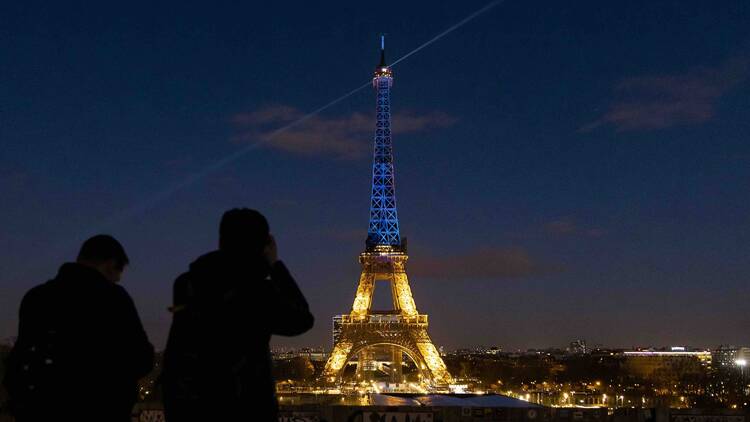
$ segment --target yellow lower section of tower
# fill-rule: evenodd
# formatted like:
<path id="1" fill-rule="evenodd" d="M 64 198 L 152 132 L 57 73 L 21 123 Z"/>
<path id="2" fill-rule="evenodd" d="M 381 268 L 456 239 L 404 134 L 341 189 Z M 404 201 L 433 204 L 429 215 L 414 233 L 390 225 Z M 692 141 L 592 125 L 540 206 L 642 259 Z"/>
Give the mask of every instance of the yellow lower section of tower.
<path id="1" fill-rule="evenodd" d="M 442 358 L 433 343 L 429 342 L 418 342 L 417 346 L 429 369 L 432 374 L 434 384 L 447 385 L 453 382 L 452 378 L 448 371 L 446 366 Z"/>
<path id="2" fill-rule="evenodd" d="M 338 375 L 345 365 L 349 357 L 350 352 L 353 346 L 352 342 L 338 342 L 334 347 L 324 369 L 322 376 L 326 382 L 331 383 L 335 382 Z"/>
<path id="3" fill-rule="evenodd" d="M 365 348 L 371 345 L 383 343 L 382 333 L 400 338 L 402 343 L 393 345 L 407 350 L 425 375 L 424 379 L 435 385 L 447 385 L 452 383 L 452 378 L 441 356 L 427 334 L 427 315 L 419 315 L 409 284 L 405 266 L 408 256 L 401 252 L 376 251 L 360 254 L 362 271 L 350 315 L 342 315 L 342 331 L 340 340 L 336 343 L 323 371 L 322 378 L 326 383 L 335 383 L 346 364 Z M 379 280 L 390 282 L 393 295 L 393 313 L 371 313 L 372 300 L 375 284 Z"/>

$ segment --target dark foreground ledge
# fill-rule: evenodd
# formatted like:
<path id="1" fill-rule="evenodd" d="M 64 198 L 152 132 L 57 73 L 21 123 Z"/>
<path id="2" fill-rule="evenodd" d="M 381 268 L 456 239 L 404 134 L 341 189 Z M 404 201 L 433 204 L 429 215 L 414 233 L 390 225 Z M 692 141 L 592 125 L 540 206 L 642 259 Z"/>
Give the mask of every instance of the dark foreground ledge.
<path id="1" fill-rule="evenodd" d="M 325 405 L 309 405 L 281 406 L 279 422 L 488 422 L 492 421 L 503 422 L 750 422 L 750 411 L 744 410 L 716 409 L 669 409 L 665 408 L 651 409 L 641 409 L 569 408 L 530 407 L 526 408 L 490 407 L 433 406 L 369 406 Z M 156 406 L 144 406 L 135 409 L 132 422 L 159 422 L 164 421 L 162 410 Z"/>

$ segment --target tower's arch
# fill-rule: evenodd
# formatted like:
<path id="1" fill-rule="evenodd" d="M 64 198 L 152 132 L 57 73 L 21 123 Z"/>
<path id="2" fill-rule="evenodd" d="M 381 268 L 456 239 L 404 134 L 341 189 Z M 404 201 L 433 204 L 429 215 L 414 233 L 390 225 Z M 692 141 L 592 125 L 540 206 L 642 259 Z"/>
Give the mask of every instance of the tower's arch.
<path id="1" fill-rule="evenodd" d="M 415 367 L 418 372 L 421 379 L 425 380 L 429 383 L 431 380 L 431 375 L 426 363 L 419 351 L 414 345 L 403 344 L 399 342 L 385 341 L 381 342 L 362 344 L 351 350 L 347 357 L 347 362 L 348 362 L 356 358 L 361 353 L 381 347 L 391 348 L 399 353 L 403 353 L 405 355 L 414 363 Z M 343 379 L 344 368 L 343 367 L 337 376 L 339 379 Z M 398 361 L 392 364 L 399 364 L 402 362 Z"/>

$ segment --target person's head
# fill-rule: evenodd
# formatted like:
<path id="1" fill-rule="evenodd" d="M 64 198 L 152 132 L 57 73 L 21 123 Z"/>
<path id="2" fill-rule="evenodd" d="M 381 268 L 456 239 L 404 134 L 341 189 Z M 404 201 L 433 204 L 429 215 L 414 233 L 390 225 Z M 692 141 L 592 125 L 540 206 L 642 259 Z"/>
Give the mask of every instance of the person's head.
<path id="1" fill-rule="evenodd" d="M 119 282 L 125 266 L 129 264 L 129 260 L 122 245 L 114 238 L 109 235 L 100 234 L 90 238 L 83 243 L 77 258 L 77 263 L 93 268 L 100 272 L 105 278 L 114 283 Z"/>
<path id="2" fill-rule="evenodd" d="M 268 222 L 262 214 L 255 210 L 244 208 L 236 208 L 225 212 L 222 217 L 220 225 L 219 248 L 223 251 L 235 253 L 247 253 L 255 255 L 260 255 L 268 243 L 270 234 Z"/>

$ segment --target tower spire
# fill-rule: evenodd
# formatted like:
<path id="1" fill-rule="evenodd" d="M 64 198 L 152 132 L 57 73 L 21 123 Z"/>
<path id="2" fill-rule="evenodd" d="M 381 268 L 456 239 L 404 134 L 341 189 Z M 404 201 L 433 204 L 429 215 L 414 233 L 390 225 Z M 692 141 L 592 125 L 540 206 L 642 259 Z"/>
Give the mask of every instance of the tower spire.
<path id="1" fill-rule="evenodd" d="M 373 86 L 376 91 L 376 127 L 374 141 L 371 200 L 370 213 L 366 250 L 373 250 L 379 246 L 402 250 L 403 246 L 400 235 L 396 204 L 393 157 L 390 124 L 390 91 L 393 81 L 392 72 L 385 62 L 384 41 L 384 35 L 381 35 L 381 60 L 374 73 L 373 80 Z"/>
<path id="2" fill-rule="evenodd" d="M 381 51 L 379 67 L 384 68 L 382 67 L 387 67 L 385 56 L 385 34 L 381 34 Z"/>

